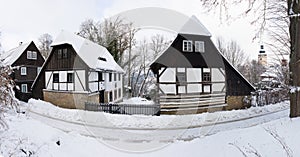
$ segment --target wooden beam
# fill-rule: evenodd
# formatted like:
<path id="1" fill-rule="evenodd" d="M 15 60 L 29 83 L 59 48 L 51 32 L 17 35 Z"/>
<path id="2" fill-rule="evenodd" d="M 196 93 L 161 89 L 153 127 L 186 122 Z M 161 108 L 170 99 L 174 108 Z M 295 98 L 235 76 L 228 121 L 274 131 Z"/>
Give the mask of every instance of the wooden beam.
<path id="1" fill-rule="evenodd" d="M 158 77 L 162 77 L 160 76 L 165 72 L 167 68 L 165 67 L 163 71 L 159 74 L 158 75 Z M 159 71 L 157 72 L 159 73 Z"/>
<path id="2" fill-rule="evenodd" d="M 83 83 L 82 83 L 80 78 L 76 70 L 74 71 L 77 77 L 78 78 L 81 85 L 84 91 L 85 90 L 86 90 L 83 85 Z M 75 86 L 75 78 L 74 80 L 74 88 Z"/>

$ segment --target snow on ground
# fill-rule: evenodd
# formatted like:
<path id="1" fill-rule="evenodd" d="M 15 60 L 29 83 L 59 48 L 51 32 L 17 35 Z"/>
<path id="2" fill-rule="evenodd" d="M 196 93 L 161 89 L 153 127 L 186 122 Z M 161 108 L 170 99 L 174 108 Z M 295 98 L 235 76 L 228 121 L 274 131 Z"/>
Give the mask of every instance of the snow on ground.
<path id="1" fill-rule="evenodd" d="M 5 118 L 10 128 L 6 131 L 0 132 L 0 156 L 40 156 L 44 157 L 51 156 L 59 157 L 64 156 L 122 156 L 180 156 L 204 156 L 225 157 L 254 156 L 271 157 L 300 156 L 300 152 L 297 141 L 300 141 L 300 119 L 289 119 L 287 114 L 283 118 L 249 127 L 218 132 L 207 136 L 203 136 L 190 141 L 183 141 L 167 142 L 161 143 L 157 141 L 139 142 L 134 145 L 129 144 L 125 141 L 113 141 L 109 142 L 96 138 L 84 136 L 75 131 L 65 132 L 45 124 L 32 118 L 27 114 L 19 114 L 10 112 L 5 114 Z M 44 102 L 32 100 L 30 102 L 31 110 L 69 120 L 80 120 L 80 111 L 63 109 L 58 108 Z M 106 117 L 113 117 L 110 119 L 126 119 L 126 120 L 116 124 L 120 125 L 139 127 L 157 127 L 157 124 L 164 121 L 159 119 L 168 119 L 169 116 L 163 116 L 157 117 L 153 116 L 144 116 L 106 115 Z M 288 106 L 288 102 L 262 107 L 248 109 L 247 111 L 228 111 L 218 114 L 219 119 L 226 119 L 232 117 L 242 117 L 247 114 L 266 113 L 268 111 L 283 109 Z M 150 143 L 156 146 L 154 150 L 144 149 L 142 146 Z M 217 115 L 216 113 L 206 113 L 193 117 L 199 120 L 201 116 L 210 114 Z M 126 149 L 126 145 L 127 147 L 135 146 L 140 148 L 137 152 L 130 148 Z M 141 125 L 144 119 L 147 124 L 147 126 Z M 132 124 L 135 121 L 140 124 Z M 182 121 L 179 125 L 184 126 Z M 99 112 L 94 114 L 99 116 Z M 40 104 L 40 108 L 36 104 Z M 178 116 L 182 118 L 186 116 Z"/>

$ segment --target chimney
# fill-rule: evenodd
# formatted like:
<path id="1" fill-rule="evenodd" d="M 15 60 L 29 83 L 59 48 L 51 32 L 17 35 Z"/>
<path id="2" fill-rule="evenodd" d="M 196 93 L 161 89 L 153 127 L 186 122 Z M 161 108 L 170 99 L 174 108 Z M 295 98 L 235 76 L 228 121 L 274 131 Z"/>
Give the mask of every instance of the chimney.
<path id="1" fill-rule="evenodd" d="M 24 42 L 19 42 L 19 46 L 21 46 L 23 43 Z"/>

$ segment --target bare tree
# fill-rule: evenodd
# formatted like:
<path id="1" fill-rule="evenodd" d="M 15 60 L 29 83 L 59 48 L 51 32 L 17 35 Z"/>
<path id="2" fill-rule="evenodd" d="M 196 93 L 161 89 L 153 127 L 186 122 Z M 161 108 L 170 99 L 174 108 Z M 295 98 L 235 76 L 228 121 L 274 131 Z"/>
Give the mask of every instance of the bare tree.
<path id="1" fill-rule="evenodd" d="M 287 8 L 286 10 L 282 9 L 284 11 L 286 11 L 284 18 L 289 18 L 289 34 L 290 40 L 285 42 L 290 42 L 290 84 L 295 87 L 299 87 L 300 85 L 300 40 L 300 36 L 299 29 L 300 5 L 299 0 L 275 0 L 271 1 L 261 0 L 249 0 L 245 1 L 239 0 L 213 0 L 215 1 L 207 0 L 202 0 L 201 3 L 205 6 L 210 8 L 210 9 L 214 8 L 218 8 L 221 10 L 225 10 L 225 16 L 229 18 L 228 10 L 230 5 L 238 5 L 247 3 L 248 6 L 244 13 L 246 15 L 252 12 L 258 15 L 255 21 L 256 22 L 260 21 L 260 26 L 259 30 L 257 34 L 261 34 L 265 30 L 267 22 L 273 20 L 278 21 L 281 17 L 276 14 L 276 9 Z M 290 112 L 290 117 L 300 117 L 300 91 L 297 91 L 290 94 L 291 107 Z M 281 26 L 276 26 L 277 28 Z"/>
<path id="2" fill-rule="evenodd" d="M 151 37 L 150 49 L 153 51 L 153 59 L 155 59 L 159 54 L 160 53 L 169 45 L 171 41 L 166 39 L 166 37 L 161 34 L 157 34 Z"/>
<path id="3" fill-rule="evenodd" d="M 219 37 L 218 36 L 216 44 L 219 50 L 228 60 L 233 66 L 237 67 L 243 64 L 244 64 L 248 57 L 247 57 L 245 53 L 242 49 L 238 44 L 237 42 L 232 40 L 228 42 L 226 42 L 223 38 Z"/>
<path id="4" fill-rule="evenodd" d="M 50 45 L 51 45 L 53 41 L 53 37 L 50 34 L 46 33 L 42 35 L 41 35 L 38 40 L 39 42 L 39 48 L 44 58 L 47 58 L 49 56 L 50 52 Z"/>
<path id="5" fill-rule="evenodd" d="M 117 62 L 122 65 L 123 59 L 123 55 L 127 50 L 130 54 L 130 49 L 135 45 L 135 41 L 134 36 L 135 34 L 138 30 L 134 28 L 133 27 L 132 23 L 128 22 L 127 23 L 122 19 L 120 17 L 113 19 L 105 19 L 104 22 L 97 22 L 91 19 L 89 19 L 81 23 L 80 28 L 78 33 L 79 35 L 107 48 Z"/>

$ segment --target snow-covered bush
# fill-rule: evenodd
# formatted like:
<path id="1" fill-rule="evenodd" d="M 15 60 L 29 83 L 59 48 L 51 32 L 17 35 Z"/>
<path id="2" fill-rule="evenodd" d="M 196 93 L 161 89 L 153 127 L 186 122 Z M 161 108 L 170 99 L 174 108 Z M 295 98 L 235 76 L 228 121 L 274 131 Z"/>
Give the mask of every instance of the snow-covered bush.
<path id="1" fill-rule="evenodd" d="M 15 85 L 13 80 L 11 79 L 10 75 L 12 72 L 12 70 L 10 66 L 5 65 L 0 62 L 0 102 L 0 129 L 3 128 L 7 127 L 6 123 L 4 122 L 3 113 L 9 109 L 17 109 L 18 104 L 18 100 L 15 98 L 13 89 Z"/>

